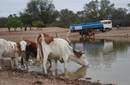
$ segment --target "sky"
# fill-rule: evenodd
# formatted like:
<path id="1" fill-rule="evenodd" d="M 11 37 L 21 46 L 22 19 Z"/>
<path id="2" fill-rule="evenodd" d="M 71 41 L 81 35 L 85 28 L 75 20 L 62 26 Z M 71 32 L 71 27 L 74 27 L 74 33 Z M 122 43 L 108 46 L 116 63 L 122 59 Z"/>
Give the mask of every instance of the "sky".
<path id="1" fill-rule="evenodd" d="M 0 17 L 6 17 L 11 14 L 17 14 L 21 11 L 23 11 L 25 9 L 27 4 L 30 0 L 0 0 Z M 53 4 L 54 4 L 56 9 L 59 10 L 67 8 L 74 11 L 75 12 L 83 10 L 84 5 L 90 1 L 92 0 L 53 0 Z M 127 4 L 130 3 L 130 0 L 110 0 L 112 4 L 113 2 L 115 5 L 115 7 L 119 8 L 119 7 L 123 8 L 127 8 L 128 10 Z"/>

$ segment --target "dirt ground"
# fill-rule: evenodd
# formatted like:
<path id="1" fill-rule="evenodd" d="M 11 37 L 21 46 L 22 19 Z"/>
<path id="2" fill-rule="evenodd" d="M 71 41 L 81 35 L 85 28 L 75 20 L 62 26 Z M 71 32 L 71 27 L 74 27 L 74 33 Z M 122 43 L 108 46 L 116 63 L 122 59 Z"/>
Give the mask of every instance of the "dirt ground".
<path id="1" fill-rule="evenodd" d="M 18 71 L 14 70 L 16 71 L 8 70 L 1 70 L 0 73 L 0 85 L 113 85 L 111 84 L 102 84 L 97 81 L 98 82 L 93 82 L 93 83 L 89 81 L 74 79 L 76 80 L 73 79 L 70 79 L 62 77 L 58 77 L 50 76 L 45 75 L 31 72 L 31 73 L 26 72 L 22 71 Z"/>
<path id="2" fill-rule="evenodd" d="M 119 29 L 115 28 L 112 28 L 114 29 L 108 32 L 102 32 L 104 33 L 100 32 L 102 33 L 97 33 L 95 36 L 96 39 L 106 39 L 118 41 L 125 41 L 130 42 L 130 27 L 120 27 Z"/>
<path id="3" fill-rule="evenodd" d="M 34 41 L 36 41 L 36 38 L 39 33 L 43 33 L 43 32 L 48 34 L 54 37 L 66 38 L 68 30 L 67 28 L 51 27 L 47 27 L 49 28 L 42 28 L 40 29 L 34 28 L 30 31 L 29 29 L 26 31 L 19 29 L 18 28 L 17 32 L 12 31 L 10 32 L 9 33 L 7 28 L 0 28 L 0 38 L 2 38 L 15 41 L 19 41 L 24 39 L 28 39 Z M 121 41 L 119 40 L 128 41 L 130 42 L 130 27 L 119 27 L 121 28 L 116 29 L 118 28 L 113 28 L 113 30 L 106 32 L 97 32 L 95 35 L 95 39 L 105 39 L 114 40 Z M 78 34 L 80 33 L 70 33 L 69 38 L 71 40 L 78 40 L 82 37 Z"/>
<path id="4" fill-rule="evenodd" d="M 16 71 L 8 70 L 0 70 L 0 85 L 114 85 L 112 84 L 102 84 L 98 82 L 92 82 L 88 80 L 69 79 L 67 78 L 61 77 L 49 76 L 36 73 L 32 72 L 31 73 L 22 71 L 14 70 Z M 11 31 L 13 32 L 8 32 L 7 28 L 0 28 L 0 38 L 3 38 L 9 40 L 17 41 L 17 42 L 24 39 L 28 39 L 34 41 L 35 41 L 38 34 L 43 32 L 52 35 L 53 37 L 57 37 L 66 38 L 66 37 L 68 30 L 69 29 L 55 27 L 51 27 L 49 28 L 37 29 L 33 28 L 33 30 L 27 30 L 26 33 L 23 29 L 22 32 L 19 28 L 17 32 Z M 121 41 L 121 40 L 130 42 L 130 27 L 126 27 L 128 28 L 121 28 L 117 29 L 115 28 L 112 30 L 108 32 L 97 32 L 95 36 L 96 39 L 105 39 Z M 69 39 L 73 40 L 74 39 L 79 40 L 80 38 L 79 33 L 71 33 L 69 37 Z"/>

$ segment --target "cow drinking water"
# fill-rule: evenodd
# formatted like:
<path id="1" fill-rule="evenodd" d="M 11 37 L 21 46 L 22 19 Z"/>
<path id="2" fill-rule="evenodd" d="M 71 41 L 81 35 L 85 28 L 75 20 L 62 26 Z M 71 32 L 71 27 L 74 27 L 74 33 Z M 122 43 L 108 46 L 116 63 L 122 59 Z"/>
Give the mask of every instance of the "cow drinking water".
<path id="1" fill-rule="evenodd" d="M 41 60 L 42 58 L 42 67 L 45 74 L 47 74 L 47 69 L 46 67 L 47 59 L 51 57 L 53 60 L 53 58 L 64 62 L 64 71 L 66 71 L 67 65 L 67 63 L 69 59 L 74 61 L 83 66 L 88 66 L 88 63 L 84 60 L 82 58 L 82 53 L 80 52 L 78 52 L 72 48 L 66 40 L 61 38 L 54 38 L 48 35 L 49 34 L 41 33 L 43 34 L 39 34 L 37 38 L 37 44 L 38 48 L 37 46 L 38 51 L 37 55 L 37 59 L 41 59 L 39 58 L 42 57 Z"/>

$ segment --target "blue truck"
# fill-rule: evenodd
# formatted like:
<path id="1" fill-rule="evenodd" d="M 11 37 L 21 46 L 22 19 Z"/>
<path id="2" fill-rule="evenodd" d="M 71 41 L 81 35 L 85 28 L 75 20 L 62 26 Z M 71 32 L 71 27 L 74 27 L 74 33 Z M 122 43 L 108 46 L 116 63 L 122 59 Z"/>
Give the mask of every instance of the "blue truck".
<path id="1" fill-rule="evenodd" d="M 110 20 L 100 20 L 102 21 L 92 23 L 82 24 L 74 24 L 70 25 L 69 29 L 70 29 L 71 32 L 79 32 L 83 37 L 83 35 L 92 34 L 90 33 L 96 30 L 104 31 L 109 30 L 113 29 L 112 28 L 112 21 Z"/>

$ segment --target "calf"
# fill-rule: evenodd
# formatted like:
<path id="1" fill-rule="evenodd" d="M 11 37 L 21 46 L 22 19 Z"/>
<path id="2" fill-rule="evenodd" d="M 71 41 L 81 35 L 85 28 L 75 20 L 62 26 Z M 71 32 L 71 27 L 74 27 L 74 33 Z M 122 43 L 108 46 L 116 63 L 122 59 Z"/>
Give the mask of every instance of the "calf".
<path id="1" fill-rule="evenodd" d="M 25 65 L 28 66 L 27 64 L 29 60 L 30 57 L 35 58 L 36 58 L 37 52 L 37 47 L 36 43 L 29 40 L 23 40 L 19 42 L 19 46 L 21 51 L 21 63 L 24 67 L 24 60 L 26 62 Z"/>
<path id="2" fill-rule="evenodd" d="M 28 62 L 30 57 L 35 58 L 36 58 L 37 54 L 37 44 L 36 43 L 29 40 L 23 40 L 19 42 L 19 47 L 21 51 L 21 65 L 23 65 L 24 67 L 24 63 L 25 61 L 25 67 L 26 65 L 28 69 Z M 50 64 L 50 68 L 52 66 L 52 62 L 51 64 L 50 60 L 48 60 Z"/>
<path id="3" fill-rule="evenodd" d="M 64 71 L 66 71 L 67 63 L 69 59 L 70 59 L 76 62 L 81 65 L 86 66 L 88 65 L 87 62 L 82 59 L 82 53 L 80 52 L 75 51 L 69 44 L 65 39 L 58 38 L 54 38 L 48 35 L 49 34 L 41 33 L 43 34 L 39 34 L 37 38 L 37 44 L 38 48 L 37 48 L 39 52 L 38 51 L 37 58 L 37 59 L 41 59 L 39 58 L 42 57 L 42 66 L 43 70 L 45 73 L 46 75 L 47 71 L 46 67 L 47 59 L 51 57 L 52 59 L 56 59 L 62 61 L 63 59 L 64 65 Z M 41 56 L 40 54 L 41 51 Z"/>

